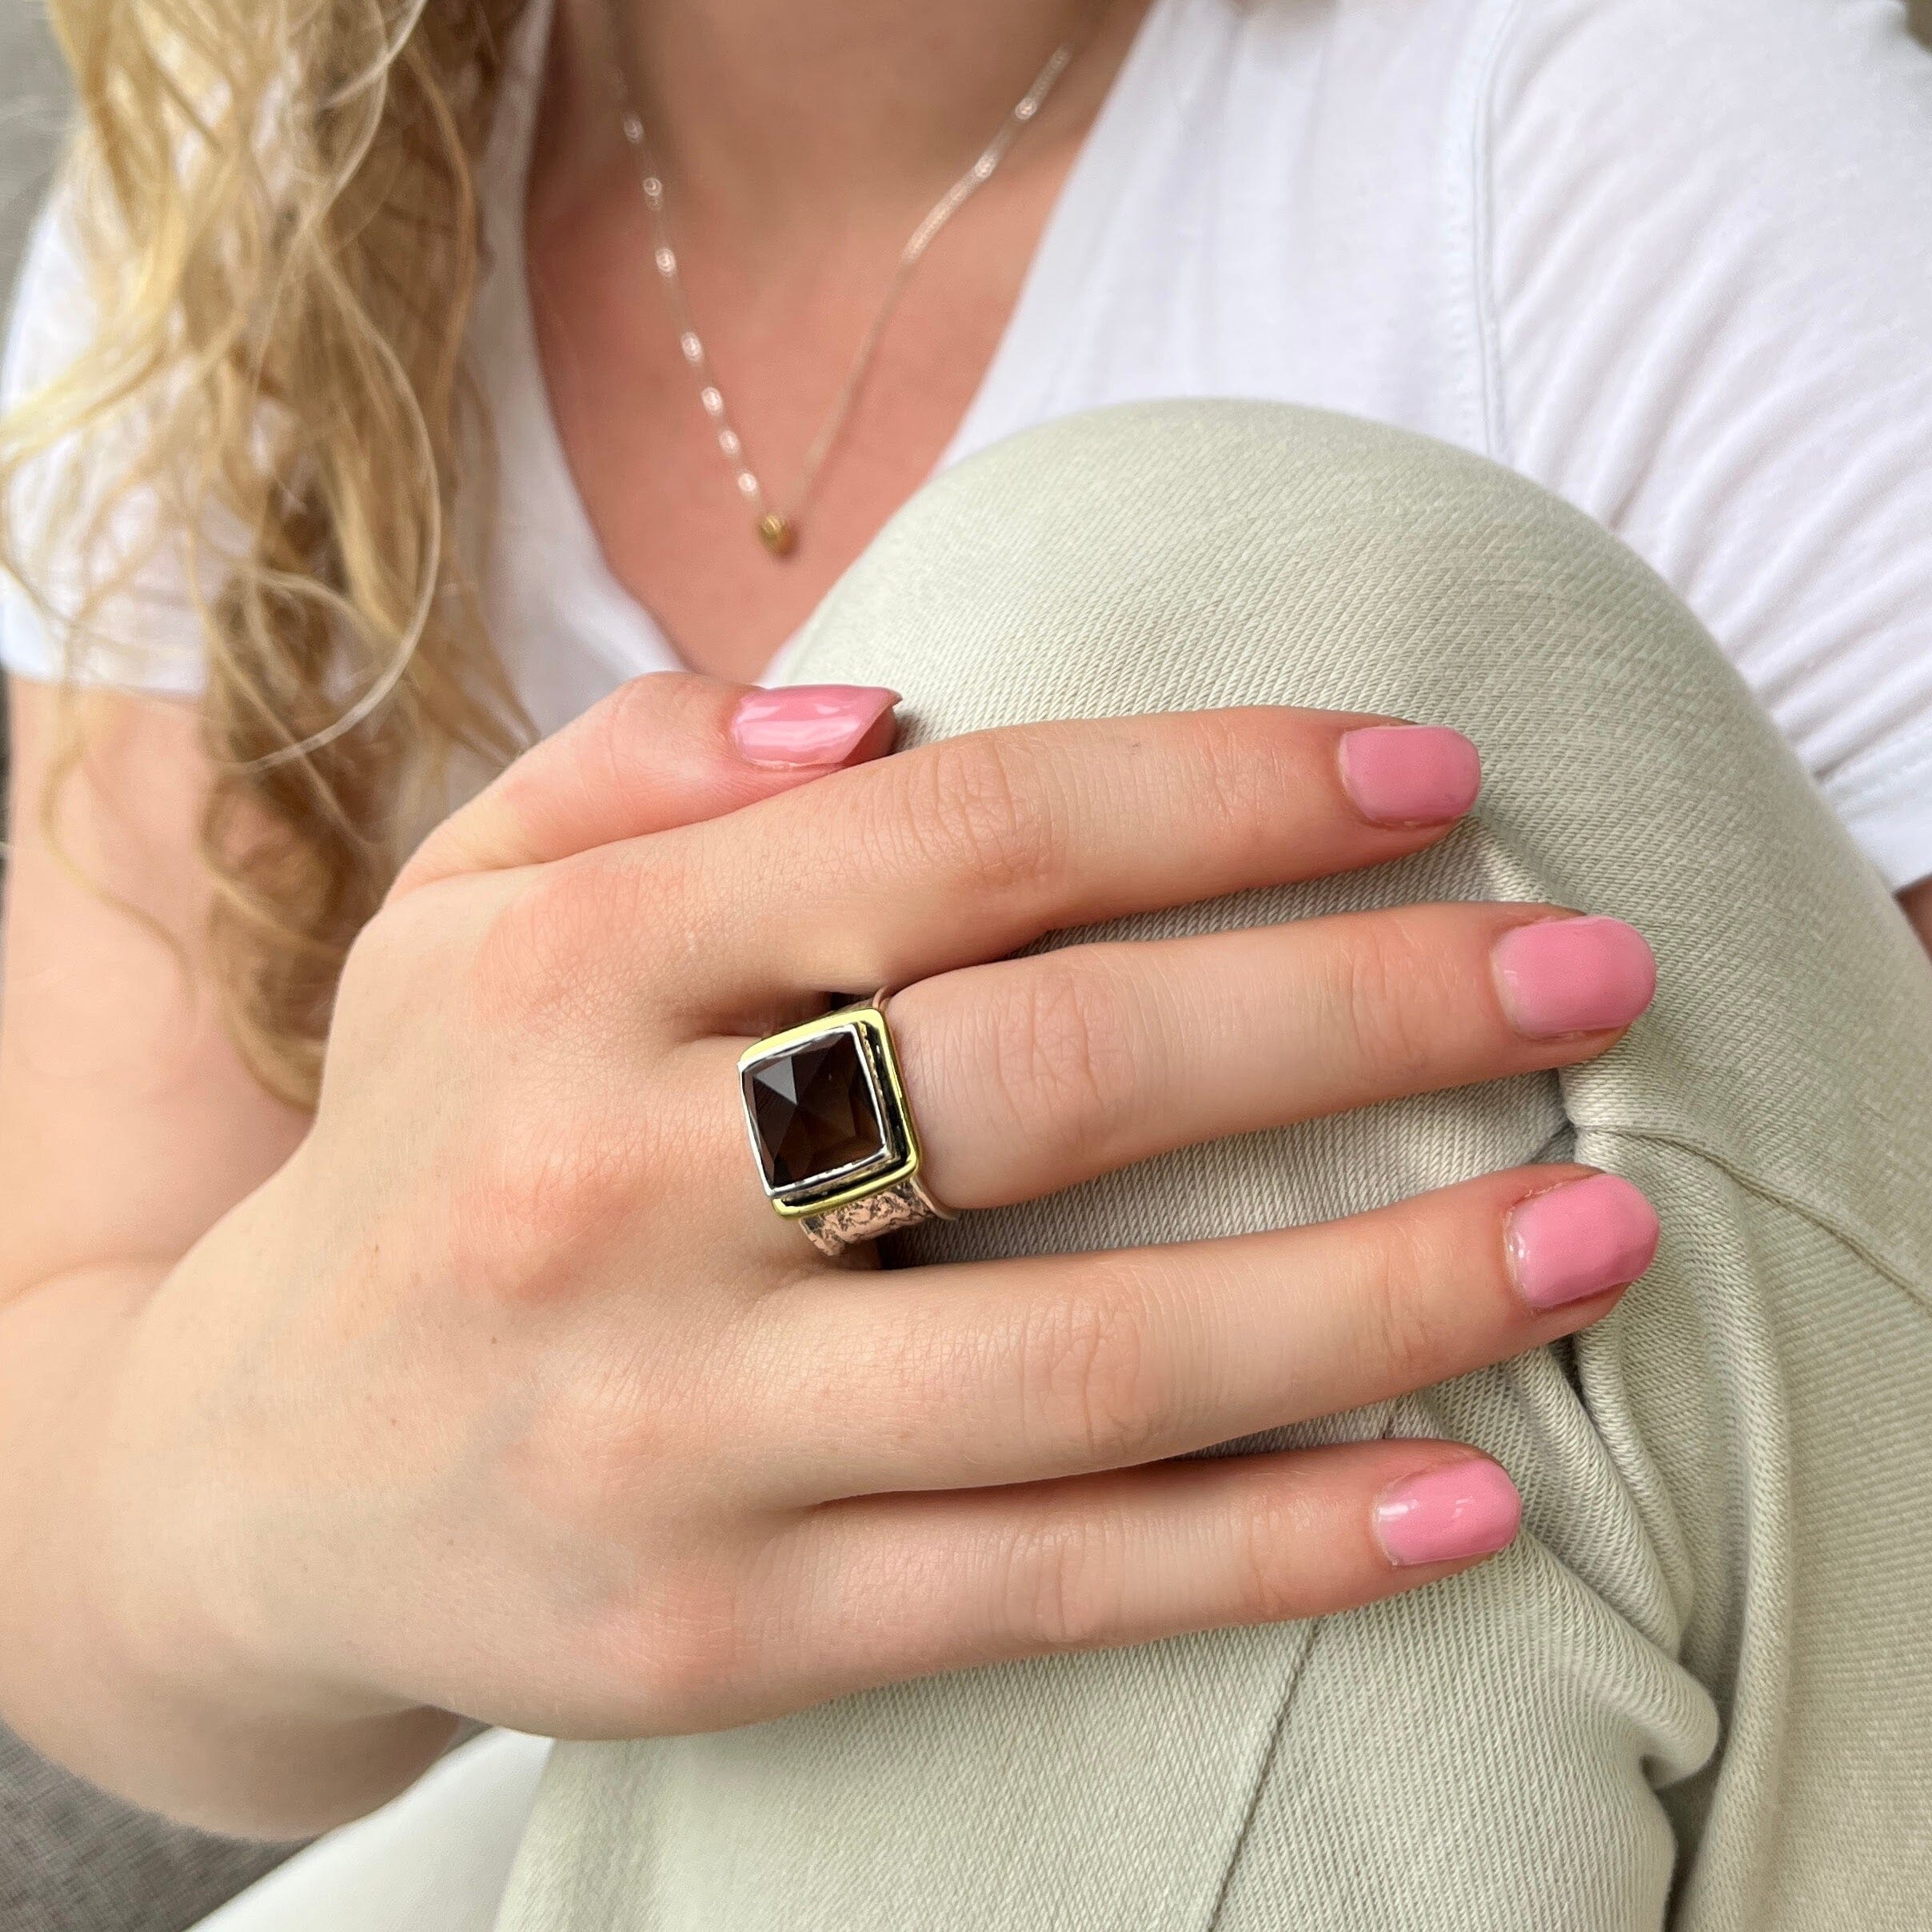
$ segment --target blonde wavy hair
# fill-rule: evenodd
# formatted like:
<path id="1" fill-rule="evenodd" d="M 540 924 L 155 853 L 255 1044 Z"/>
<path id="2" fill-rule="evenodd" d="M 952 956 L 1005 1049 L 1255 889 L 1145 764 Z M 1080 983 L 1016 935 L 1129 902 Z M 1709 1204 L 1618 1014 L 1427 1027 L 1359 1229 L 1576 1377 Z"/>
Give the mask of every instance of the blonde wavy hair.
<path id="1" fill-rule="evenodd" d="M 265 1087 L 297 1105 L 313 1103 L 336 982 L 349 943 L 381 900 L 410 832 L 460 753 L 501 764 L 528 732 L 487 637 L 458 529 L 457 500 L 490 461 L 488 426 L 463 346 L 481 262 L 475 173 L 499 96 L 507 39 L 526 0 L 50 0 L 49 14 L 74 76 L 81 110 L 63 182 L 92 267 L 99 324 L 79 361 L 0 424 L 0 502 L 35 458 L 117 426 L 133 453 L 110 480 L 71 475 L 43 527 L 89 555 L 129 492 L 153 493 L 166 529 L 186 533 L 191 581 L 220 585 L 199 602 L 207 665 L 199 724 L 214 776 L 199 836 L 215 889 L 208 939 L 230 1032 Z M 61 625 L 73 671 L 95 614 L 125 581 L 90 582 L 80 608 L 56 613 L 15 530 L 0 527 L 0 560 Z M 211 581 L 196 549 L 215 527 L 238 533 Z"/>

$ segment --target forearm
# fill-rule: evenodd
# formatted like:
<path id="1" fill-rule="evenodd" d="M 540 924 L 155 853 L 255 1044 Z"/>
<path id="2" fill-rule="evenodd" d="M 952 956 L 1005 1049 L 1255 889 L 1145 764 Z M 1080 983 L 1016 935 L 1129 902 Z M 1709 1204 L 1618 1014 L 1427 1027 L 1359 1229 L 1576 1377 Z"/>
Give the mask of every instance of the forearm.
<path id="1" fill-rule="evenodd" d="M 0 1306 L 0 1714 L 37 1748 L 140 1805 L 232 1836 L 305 1837 L 367 1810 L 408 1783 L 445 1744 L 454 1721 L 442 1712 L 361 1708 L 305 1686 L 275 1682 L 225 1624 L 220 1606 L 165 1562 L 171 1539 L 154 1530 L 154 1499 L 142 1495 L 142 1440 L 130 1427 L 126 1383 L 141 1368 L 142 1319 L 167 1270 L 140 1264 L 101 1268 L 48 1282 Z M 194 1507 L 180 1495 L 166 1506 Z"/>

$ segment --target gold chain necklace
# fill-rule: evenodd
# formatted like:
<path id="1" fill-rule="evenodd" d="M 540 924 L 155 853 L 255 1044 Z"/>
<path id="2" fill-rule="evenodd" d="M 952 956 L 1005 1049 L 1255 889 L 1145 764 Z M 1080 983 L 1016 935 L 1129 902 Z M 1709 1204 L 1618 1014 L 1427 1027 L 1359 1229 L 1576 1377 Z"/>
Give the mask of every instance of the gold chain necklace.
<path id="1" fill-rule="evenodd" d="M 774 557 L 788 557 L 796 549 L 802 516 L 820 470 L 848 421 L 892 312 L 919 262 L 952 217 L 993 174 L 1021 132 L 1035 118 L 1084 38 L 1085 26 L 1056 49 L 978 156 L 916 226 L 899 255 L 894 273 L 852 359 L 828 417 L 807 451 L 790 492 L 774 501 L 752 469 L 702 338 L 697 330 L 669 231 L 664 177 L 653 157 L 622 58 L 612 63 L 624 134 L 641 167 L 641 184 L 653 227 L 653 265 L 670 305 L 681 353 L 699 385 L 699 399 L 743 499 L 753 513 L 756 537 Z M 611 26 L 615 46 L 623 42 L 613 8 Z"/>

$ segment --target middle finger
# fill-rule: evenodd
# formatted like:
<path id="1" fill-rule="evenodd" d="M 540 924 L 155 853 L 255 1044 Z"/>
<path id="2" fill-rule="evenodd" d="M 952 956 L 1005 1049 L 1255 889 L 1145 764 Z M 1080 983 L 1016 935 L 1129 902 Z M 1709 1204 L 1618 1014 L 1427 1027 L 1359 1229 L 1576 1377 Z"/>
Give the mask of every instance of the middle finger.
<path id="1" fill-rule="evenodd" d="M 1521 904 L 1442 904 L 1330 917 L 1171 940 L 1086 945 L 946 974 L 904 989 L 891 1003 L 894 1032 L 924 1149 L 924 1179 L 940 1200 L 958 1208 L 988 1208 L 1034 1198 L 1170 1150 L 1443 1088 L 1573 1064 L 1603 1052 L 1651 1000 L 1655 971 L 1647 945 L 1627 924 Z"/>

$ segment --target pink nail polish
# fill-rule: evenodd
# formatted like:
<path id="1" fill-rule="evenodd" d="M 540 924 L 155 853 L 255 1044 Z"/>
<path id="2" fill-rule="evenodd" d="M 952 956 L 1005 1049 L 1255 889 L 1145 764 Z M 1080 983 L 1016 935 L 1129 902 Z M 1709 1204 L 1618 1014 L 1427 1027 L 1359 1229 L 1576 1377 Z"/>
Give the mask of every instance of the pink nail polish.
<path id="1" fill-rule="evenodd" d="M 1654 956 L 1641 934 L 1622 921 L 1603 916 L 1547 919 L 1506 932 L 1493 949 L 1496 976 L 1504 1012 L 1517 1031 L 1531 1038 L 1551 1038 L 1628 1025 L 1649 1006 L 1655 992 L 1656 971 Z"/>
<path id="2" fill-rule="evenodd" d="M 731 734 L 740 754 L 751 763 L 771 767 L 833 767 L 856 750 L 884 714 L 900 701 L 897 693 L 884 688 L 820 685 L 754 690 L 740 702 L 731 724 Z"/>
<path id="3" fill-rule="evenodd" d="M 1363 728 L 1348 732 L 1339 740 L 1338 757 L 1343 788 L 1361 814 L 1375 824 L 1392 826 L 1435 824 L 1451 822 L 1469 811 L 1482 782 L 1479 756 L 1474 744 L 1461 733 L 1443 727 L 1396 725 Z"/>
<path id="4" fill-rule="evenodd" d="M 1660 1234 L 1658 1216 L 1643 1194 L 1620 1176 L 1602 1174 L 1559 1186 L 1520 1203 L 1509 1217 L 1506 1243 L 1512 1272 L 1523 1299 L 1536 1309 L 1550 1309 L 1633 1282 L 1650 1267 Z"/>
<path id="5" fill-rule="evenodd" d="M 1379 1501 L 1373 1516 L 1376 1534 L 1391 1563 L 1400 1567 L 1431 1564 L 1491 1554 L 1506 1547 L 1515 1536 L 1520 1520 L 1521 1499 L 1511 1479 L 1498 1465 L 1483 1459 L 1471 1459 L 1434 1469 L 1394 1485 Z"/>

